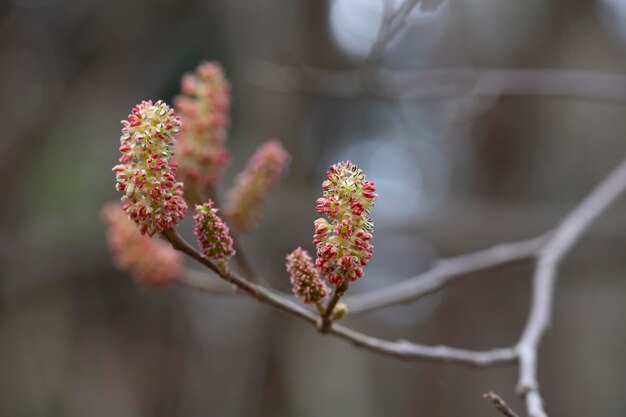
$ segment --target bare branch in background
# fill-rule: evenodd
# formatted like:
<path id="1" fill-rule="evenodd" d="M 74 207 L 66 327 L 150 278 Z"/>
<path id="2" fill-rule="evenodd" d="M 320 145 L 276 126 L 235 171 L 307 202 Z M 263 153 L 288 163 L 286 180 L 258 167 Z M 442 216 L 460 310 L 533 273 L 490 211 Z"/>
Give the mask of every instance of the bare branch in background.
<path id="1" fill-rule="evenodd" d="M 569 214 L 563 220 L 556 229 L 554 234 L 540 251 L 533 280 L 533 291 L 530 312 L 525 328 L 516 349 L 519 355 L 520 369 L 517 391 L 525 398 L 529 417 L 546 417 L 537 379 L 537 353 L 539 344 L 551 321 L 554 290 L 559 264 L 593 222 L 626 190 L 626 159 L 616 168 Z"/>
<path id="2" fill-rule="evenodd" d="M 622 103 L 626 102 L 626 75 L 594 71 L 538 68 L 532 69 L 482 68 L 448 68 L 408 71 L 396 71 L 387 69 L 369 70 L 331 70 L 305 66 L 296 67 L 279 65 L 264 61 L 256 61 L 251 65 L 246 77 L 249 83 L 261 88 L 280 93 L 303 93 L 338 98 L 356 98 L 369 94 L 389 99 L 405 100 L 410 99 L 449 98 L 464 96 L 540 96 L 556 98 L 575 98 Z"/>
<path id="3" fill-rule="evenodd" d="M 551 231 L 540 236 L 515 242 L 499 244 L 484 250 L 449 258 L 444 258 L 437 260 L 432 268 L 416 276 L 382 288 L 359 294 L 345 296 L 341 299 L 348 307 L 350 316 L 367 313 L 390 306 L 413 302 L 425 296 L 436 292 L 444 287 L 469 274 L 505 266 L 535 258 L 550 236 Z M 188 270 L 187 273 L 193 276 L 191 284 L 202 286 L 206 280 L 211 280 L 212 276 L 195 270 Z M 224 291 L 213 291 L 215 283 L 210 283 L 207 291 L 220 294 Z M 291 298 L 290 294 L 281 293 L 282 297 Z"/>
<path id="4" fill-rule="evenodd" d="M 530 259 L 534 257 L 547 240 L 549 233 L 537 237 L 512 243 L 500 244 L 488 249 L 456 257 L 438 260 L 434 267 L 425 272 L 407 280 L 375 290 L 360 294 L 345 297 L 344 301 L 348 306 L 351 315 L 364 313 L 393 305 L 412 302 L 426 295 L 436 292 L 446 285 L 463 276 L 472 273 Z"/>
<path id="5" fill-rule="evenodd" d="M 364 62 L 364 66 L 369 68 L 378 64 L 382 59 L 386 47 L 398 34 L 403 27 L 407 17 L 421 0 L 409 0 L 403 1 L 395 12 L 393 10 L 393 2 L 390 0 L 383 1 L 384 7 L 381 24 L 377 38 L 373 44 L 369 54 Z"/>

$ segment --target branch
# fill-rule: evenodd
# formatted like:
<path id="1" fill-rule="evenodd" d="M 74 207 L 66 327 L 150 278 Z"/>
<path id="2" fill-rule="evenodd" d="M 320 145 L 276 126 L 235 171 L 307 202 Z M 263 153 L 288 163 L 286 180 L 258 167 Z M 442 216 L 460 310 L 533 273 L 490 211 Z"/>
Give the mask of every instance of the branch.
<path id="1" fill-rule="evenodd" d="M 495 408 L 505 416 L 508 417 L 519 417 L 518 414 L 513 411 L 500 396 L 491 391 L 484 394 L 483 397 L 484 398 L 493 404 Z"/>
<path id="2" fill-rule="evenodd" d="M 405 0 L 401 3 L 396 11 L 392 12 L 394 5 L 391 0 L 386 0 L 383 5 L 384 9 L 382 15 L 381 26 L 378 33 L 377 38 L 373 44 L 369 54 L 364 61 L 364 66 L 368 68 L 372 67 L 381 61 L 386 47 L 398 34 L 402 28 L 407 17 L 415 7 L 422 0 Z"/>
<path id="3" fill-rule="evenodd" d="M 582 70 L 536 68 L 518 69 L 496 68 L 446 68 L 410 71 L 400 71 L 384 69 L 333 70 L 304 66 L 297 67 L 280 65 L 265 61 L 256 61 L 246 76 L 248 82 L 258 87 L 280 93 L 303 93 L 328 97 L 351 99 L 371 94 L 388 99 L 408 99 L 451 98 L 463 96 L 540 96 L 556 98 L 577 98 L 622 103 L 626 102 L 626 76 L 621 74 Z"/>
<path id="4" fill-rule="evenodd" d="M 345 281 L 339 285 L 335 285 L 332 296 L 327 305 L 322 316 L 322 322 L 319 330 L 323 333 L 327 332 L 332 322 L 335 308 L 337 304 L 341 298 L 346 292 L 349 286 L 349 282 Z"/>
<path id="5" fill-rule="evenodd" d="M 512 348 L 505 348 L 482 351 L 474 351 L 441 346 L 424 346 L 401 340 L 395 342 L 372 337 L 331 322 L 325 330 L 318 315 L 263 287 L 233 273 L 224 273 L 211 261 L 198 252 L 179 236 L 174 229 L 162 233 L 169 240 L 174 248 L 187 254 L 213 271 L 223 279 L 257 300 L 308 322 L 320 330 L 349 341 L 356 346 L 384 355 L 405 359 L 416 359 L 453 362 L 477 366 L 487 366 L 518 361 L 520 370 L 517 391 L 524 397 L 529 417 L 546 417 L 537 381 L 537 352 L 540 342 L 550 323 L 556 274 L 559 264 L 593 222 L 626 190 L 626 160 L 624 160 L 560 223 L 553 234 L 523 241 L 498 246 L 487 250 L 442 261 L 431 271 L 409 281 L 412 299 L 442 287 L 454 277 L 464 273 L 536 256 L 538 260 L 533 279 L 533 290 L 529 317 L 519 342 Z M 381 290 L 377 292 L 384 302 L 377 302 L 372 295 L 361 295 L 361 313 L 368 307 L 388 305 L 408 300 L 398 294 L 402 284 L 396 284 L 393 291 Z M 192 287 L 206 290 L 206 286 L 193 279 L 185 279 L 180 282 Z M 506 404 L 494 395 L 487 394 L 486 398 L 499 405 Z M 339 300 L 341 293 L 337 287 L 334 299 Z M 500 412 L 512 412 L 509 408 L 499 407 Z"/>
<path id="6" fill-rule="evenodd" d="M 393 305 L 411 302 L 439 290 L 456 279 L 471 273 L 521 261 L 529 259 L 536 255 L 548 239 L 549 232 L 537 237 L 510 243 L 500 244 L 488 249 L 456 257 L 438 260 L 434 267 L 425 272 L 407 280 L 376 290 L 360 294 L 345 297 L 344 301 L 348 306 L 350 315 L 360 314 Z"/>
<path id="7" fill-rule="evenodd" d="M 371 337 L 339 325 L 331 323 L 328 329 L 328 333 L 348 341 L 354 345 L 382 355 L 411 360 L 417 359 L 434 361 L 453 362 L 475 366 L 487 366 L 514 362 L 518 355 L 513 348 L 504 348 L 481 351 L 475 351 L 460 349 L 444 346 L 428 346 L 416 344 L 404 340 L 394 341 L 387 341 L 382 339 Z M 175 231 L 175 230 L 171 229 L 163 232 L 163 236 L 171 243 L 174 248 L 186 254 L 207 267 L 248 295 L 279 310 L 292 315 L 310 323 L 315 327 L 319 327 L 319 317 L 314 313 L 276 294 L 260 285 L 254 284 L 231 272 L 222 274 L 215 264 L 194 249 Z M 191 287 L 197 288 L 196 283 L 189 280 L 181 282 Z"/>
<path id="8" fill-rule="evenodd" d="M 223 273 L 218 266 L 195 249 L 179 235 L 177 231 L 173 229 L 170 229 L 162 232 L 163 237 L 171 243 L 173 248 L 186 254 L 198 262 L 202 264 L 217 274 L 218 276 L 234 285 L 238 288 L 252 295 L 256 295 L 256 288 L 252 283 L 245 279 L 231 273 Z"/>
<path id="9" fill-rule="evenodd" d="M 185 268 L 177 279 L 177 281 L 185 285 L 193 287 L 203 292 L 212 294 L 227 295 L 234 295 L 233 287 L 220 280 L 218 280 L 208 274 L 188 268 Z"/>
<path id="10" fill-rule="evenodd" d="M 232 233 L 233 237 L 233 246 L 235 250 L 235 261 L 247 279 L 253 282 L 258 282 L 258 277 L 255 270 L 251 266 L 244 252 L 242 247 L 239 242 L 239 234 Z"/>
<path id="11" fill-rule="evenodd" d="M 341 298 L 348 307 L 350 316 L 368 313 L 375 310 L 399 304 L 410 303 L 437 291 L 467 275 L 481 271 L 505 266 L 531 259 L 536 256 L 552 232 L 548 232 L 536 237 L 509 243 L 502 243 L 487 249 L 455 257 L 439 259 L 431 269 L 416 276 L 382 288 L 359 294 L 345 296 Z M 203 280 L 210 279 L 210 275 L 194 270 L 187 270 L 197 278 L 192 280 L 200 286 L 204 285 Z M 211 291 L 215 284 L 210 282 L 208 292 L 229 294 L 233 292 Z M 292 298 L 290 294 L 280 293 L 285 298 Z"/>
<path id="12" fill-rule="evenodd" d="M 551 321 L 554 288 L 559 264 L 593 222 L 626 190 L 626 160 L 624 160 L 569 214 L 560 223 L 552 236 L 540 252 L 533 279 L 533 290 L 529 316 L 521 337 L 516 347 L 519 357 L 520 373 L 517 388 L 518 393 L 525 398 L 527 410 L 530 417 L 546 417 L 537 380 L 537 353 L 539 344 Z"/>

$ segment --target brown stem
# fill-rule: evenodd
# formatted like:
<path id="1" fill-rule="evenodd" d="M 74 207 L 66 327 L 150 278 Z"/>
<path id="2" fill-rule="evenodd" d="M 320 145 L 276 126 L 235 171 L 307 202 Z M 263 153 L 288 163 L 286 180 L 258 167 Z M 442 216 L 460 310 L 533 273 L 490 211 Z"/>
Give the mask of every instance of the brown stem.
<path id="1" fill-rule="evenodd" d="M 346 292 L 348 288 L 349 284 L 346 280 L 340 284 L 335 286 L 331 298 L 328 303 L 322 316 L 322 320 L 319 328 L 322 333 L 327 333 L 329 329 L 333 319 L 333 315 L 335 307 L 341 298 Z"/>
<path id="2" fill-rule="evenodd" d="M 321 302 L 316 302 L 315 305 L 320 316 L 323 316 L 325 313 L 325 309 Z"/>
<path id="3" fill-rule="evenodd" d="M 506 417 L 519 417 L 519 415 L 511 409 L 501 397 L 494 392 L 490 391 L 490 392 L 484 394 L 483 397 L 484 398 L 493 404 L 496 409 Z"/>

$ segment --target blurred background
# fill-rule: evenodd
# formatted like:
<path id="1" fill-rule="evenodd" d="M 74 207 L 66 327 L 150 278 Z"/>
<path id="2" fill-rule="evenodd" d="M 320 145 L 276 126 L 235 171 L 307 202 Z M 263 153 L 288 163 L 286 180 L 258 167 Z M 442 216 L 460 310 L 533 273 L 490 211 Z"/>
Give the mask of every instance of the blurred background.
<path id="1" fill-rule="evenodd" d="M 289 175 L 268 201 L 256 232 L 240 240 L 256 269 L 277 289 L 289 291 L 283 256 L 299 244 L 311 251 L 315 202 L 327 165 L 346 158 L 356 162 L 376 184 L 380 196 L 373 212 L 376 252 L 364 278 L 350 287 L 351 294 L 381 287 L 426 270 L 435 260 L 537 235 L 553 226 L 626 155 L 626 19 L 626 0 L 429 0 L 411 10 L 383 50 L 372 55 L 385 16 L 401 7 L 401 1 L 361 0 L 309 1 L 7 0 L 0 2 L 0 111 L 3 129 L 0 146 L 0 416 L 462 416 L 498 416 L 480 395 L 493 389 L 523 414 L 524 407 L 512 391 L 518 374 L 515 365 L 478 370 L 457 365 L 404 362 L 377 356 L 316 332 L 309 326 L 242 297 L 206 296 L 181 287 L 153 290 L 138 285 L 112 265 L 98 211 L 105 202 L 118 199 L 111 167 L 117 162 L 121 119 L 142 99 L 170 99 L 178 93 L 180 76 L 205 59 L 221 61 L 232 84 L 232 124 L 227 141 L 233 158 L 219 190 L 225 192 L 260 142 L 278 137 L 294 157 Z M 555 323 L 541 347 L 539 377 L 549 415 L 622 416 L 626 413 L 626 255 L 624 198 L 592 228 L 563 264 L 555 304 Z M 348 325 L 380 337 L 479 349 L 510 345 L 516 342 L 528 312 L 531 266 L 530 262 L 469 276 L 434 296 L 345 321 Z M 494 78 L 464 77 L 465 70 L 438 77 L 440 68 L 549 68 L 587 71 L 564 84 L 575 93 L 562 93 L 560 72 L 534 89 L 522 83 L 508 95 L 506 84 L 490 85 Z M 394 93 L 380 87 L 397 72 L 414 73 L 431 70 L 434 75 Z M 188 219 L 181 229 L 190 238 Z"/>

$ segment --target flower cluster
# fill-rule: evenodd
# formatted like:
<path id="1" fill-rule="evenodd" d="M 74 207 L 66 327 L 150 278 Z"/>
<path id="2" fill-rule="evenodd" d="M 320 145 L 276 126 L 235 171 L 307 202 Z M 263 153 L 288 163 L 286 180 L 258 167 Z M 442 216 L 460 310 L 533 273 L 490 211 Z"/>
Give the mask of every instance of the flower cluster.
<path id="1" fill-rule="evenodd" d="M 179 130 L 181 122 L 168 105 L 161 101 L 144 101 L 134 107 L 127 120 L 122 121 L 121 151 L 120 164 L 112 168 L 116 172 L 117 189 L 123 193 L 122 200 L 124 210 L 137 224 L 142 234 L 153 235 L 174 226 L 185 214 L 187 206 L 183 198 L 183 185 L 175 180 L 176 165 L 171 162 L 175 141 L 174 136 Z"/>
<path id="2" fill-rule="evenodd" d="M 328 288 L 321 278 L 317 269 L 313 263 L 309 254 L 299 247 L 286 257 L 286 267 L 287 271 L 290 275 L 293 293 L 304 303 L 319 303 L 326 297 L 329 292 Z"/>
<path id="3" fill-rule="evenodd" d="M 153 286 L 162 286 L 171 282 L 179 275 L 182 267 L 182 256 L 169 246 L 162 242 L 141 234 L 135 225 L 124 212 L 119 204 L 111 203 L 104 206 L 102 210 L 102 217 L 108 227 L 108 245 L 116 264 L 119 268 L 130 272 L 138 282 Z"/>
<path id="4" fill-rule="evenodd" d="M 324 218 L 318 218 L 315 222 L 315 233 L 313 242 L 316 246 L 317 252 L 316 264 L 323 275 L 327 276 L 328 281 L 338 285 L 348 281 L 353 281 L 363 276 L 363 267 L 368 263 L 372 256 L 373 248 L 369 242 L 372 237 L 373 223 L 368 216 L 376 198 L 374 183 L 366 180 L 363 171 L 348 160 L 331 166 L 327 172 L 327 180 L 323 182 L 324 197 L 317 200 L 317 213 L 328 215 L 330 222 Z"/>
<path id="5" fill-rule="evenodd" d="M 270 140 L 261 145 L 250 159 L 245 170 L 237 176 L 234 187 L 228 192 L 228 200 L 225 210 L 227 216 L 233 226 L 242 231 L 250 231 L 255 225 L 262 205 L 269 191 L 279 180 L 281 176 L 285 173 L 290 161 L 290 155 L 277 140 Z"/>
<path id="6" fill-rule="evenodd" d="M 209 199 L 204 205 L 196 205 L 195 226 L 194 231 L 197 237 L 198 243 L 206 257 L 217 262 L 221 269 L 226 272 L 226 260 L 235 254 L 233 247 L 233 240 L 230 235 L 228 227 L 221 218 L 217 215 L 218 209 L 213 207 L 213 201 Z"/>
<path id="7" fill-rule="evenodd" d="M 223 168 L 227 164 L 229 157 L 228 152 L 224 146 L 229 119 L 228 115 L 230 86 L 223 73 L 221 66 L 214 62 L 203 62 L 197 68 L 194 74 L 189 73 L 184 75 L 181 82 L 181 89 L 183 94 L 175 98 L 174 105 L 183 123 L 178 139 L 176 160 L 179 167 L 179 176 L 184 183 L 186 193 L 202 201 L 209 190 L 213 188 L 222 175 Z"/>

